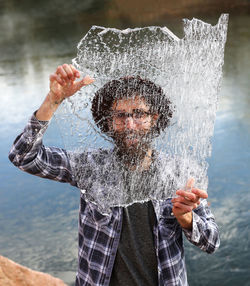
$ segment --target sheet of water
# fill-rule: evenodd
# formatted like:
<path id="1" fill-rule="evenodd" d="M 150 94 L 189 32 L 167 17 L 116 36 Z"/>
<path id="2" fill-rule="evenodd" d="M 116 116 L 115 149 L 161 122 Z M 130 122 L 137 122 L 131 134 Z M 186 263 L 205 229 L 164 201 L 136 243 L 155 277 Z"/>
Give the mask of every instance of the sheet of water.
<path id="1" fill-rule="evenodd" d="M 189 177 L 194 177 L 198 188 L 207 189 L 207 166 L 206 158 L 211 155 L 211 138 L 213 134 L 219 90 L 222 77 L 222 69 L 224 58 L 224 47 L 226 42 L 228 15 L 223 13 L 214 27 L 197 19 L 189 20 L 184 19 L 184 36 L 181 40 L 165 27 L 151 27 L 122 30 L 93 26 L 79 43 L 77 56 L 73 61 L 74 66 L 84 75 L 88 74 L 96 80 L 93 84 L 83 88 L 72 97 L 64 101 L 57 114 L 57 118 L 60 124 L 66 149 L 71 150 L 72 167 L 79 186 L 83 191 L 85 198 L 91 202 L 96 204 L 102 212 L 109 212 L 110 207 L 117 206 L 126 206 L 132 203 L 153 200 L 160 201 L 174 196 L 176 190 L 184 187 Z M 142 172 L 139 167 L 132 171 L 128 167 L 121 163 L 114 148 L 114 140 L 108 132 L 103 132 L 92 117 L 91 107 L 96 93 L 109 81 L 126 77 L 138 77 L 149 80 L 162 89 L 163 93 L 161 99 L 157 98 L 159 106 L 164 106 L 167 99 L 172 114 L 168 126 L 160 132 L 160 136 L 153 136 L 150 144 L 156 155 L 150 172 Z M 162 108 L 160 112 L 167 112 Z M 112 94 L 111 88 L 108 94 Z"/>

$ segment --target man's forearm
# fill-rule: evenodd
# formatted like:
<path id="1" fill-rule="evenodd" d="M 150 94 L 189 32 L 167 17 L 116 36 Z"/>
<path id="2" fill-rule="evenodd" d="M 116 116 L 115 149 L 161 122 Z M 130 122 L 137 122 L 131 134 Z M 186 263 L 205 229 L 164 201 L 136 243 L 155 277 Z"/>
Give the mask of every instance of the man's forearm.
<path id="1" fill-rule="evenodd" d="M 192 212 L 187 212 L 189 213 L 184 214 L 175 218 L 177 218 L 177 220 L 183 229 L 184 228 L 190 230 L 192 230 L 192 221 L 193 215 L 192 217 Z"/>
<path id="2" fill-rule="evenodd" d="M 44 101 L 36 113 L 36 118 L 40 121 L 49 121 L 52 117 L 55 112 L 59 106 L 61 102 L 62 101 L 58 101 L 52 100 L 51 92 L 49 92 Z"/>

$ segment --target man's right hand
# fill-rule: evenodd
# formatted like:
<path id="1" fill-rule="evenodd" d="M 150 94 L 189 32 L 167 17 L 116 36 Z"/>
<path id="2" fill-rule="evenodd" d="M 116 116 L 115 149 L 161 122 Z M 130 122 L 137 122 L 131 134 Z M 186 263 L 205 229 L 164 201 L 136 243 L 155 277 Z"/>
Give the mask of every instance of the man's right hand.
<path id="1" fill-rule="evenodd" d="M 74 94 L 84 86 L 89 84 L 93 82 L 94 80 L 88 76 L 86 76 L 80 81 L 76 81 L 77 78 L 80 78 L 80 72 L 72 65 L 67 64 L 63 64 L 57 68 L 56 72 L 50 75 L 50 99 L 52 104 L 57 104 L 61 103 L 64 99 L 73 95 Z"/>
<path id="2" fill-rule="evenodd" d="M 90 84 L 94 81 L 92 78 L 87 75 L 81 81 L 76 81 L 77 78 L 80 78 L 80 72 L 72 65 L 67 64 L 63 64 L 57 68 L 56 72 L 50 75 L 50 90 L 47 96 L 42 104 L 36 113 L 36 119 L 43 121 L 49 121 L 60 104 L 64 99 L 69 97 L 74 94 L 84 86 Z"/>

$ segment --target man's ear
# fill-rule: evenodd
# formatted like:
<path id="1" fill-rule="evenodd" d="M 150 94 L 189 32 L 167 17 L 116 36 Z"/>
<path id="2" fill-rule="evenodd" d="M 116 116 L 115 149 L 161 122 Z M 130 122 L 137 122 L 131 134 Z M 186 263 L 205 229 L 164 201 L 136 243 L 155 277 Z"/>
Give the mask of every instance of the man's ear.
<path id="1" fill-rule="evenodd" d="M 159 117 L 159 114 L 155 113 L 157 114 L 153 114 L 152 117 L 152 126 L 155 126 L 157 121 Z"/>

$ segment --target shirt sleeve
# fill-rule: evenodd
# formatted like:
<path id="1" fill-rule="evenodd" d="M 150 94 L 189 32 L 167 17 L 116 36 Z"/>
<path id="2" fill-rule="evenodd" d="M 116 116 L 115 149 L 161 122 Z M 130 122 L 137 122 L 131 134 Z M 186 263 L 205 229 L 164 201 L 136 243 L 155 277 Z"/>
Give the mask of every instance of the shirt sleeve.
<path id="1" fill-rule="evenodd" d="M 66 150 L 54 147 L 45 147 L 42 142 L 42 138 L 49 124 L 49 121 L 40 121 L 36 118 L 34 113 L 28 122 L 24 130 L 15 140 L 9 153 L 9 158 L 12 163 L 20 169 L 24 171 L 37 176 L 62 182 L 66 182 L 72 185 L 76 186 L 76 182 L 74 180 L 70 164 L 69 156 Z"/>
<path id="2" fill-rule="evenodd" d="M 220 244 L 219 231 L 213 215 L 208 205 L 206 200 L 204 199 L 197 208 L 193 211 L 193 215 L 192 230 L 182 229 L 185 235 L 190 242 L 197 246 L 204 251 L 208 253 L 212 253 L 218 248 Z"/>

